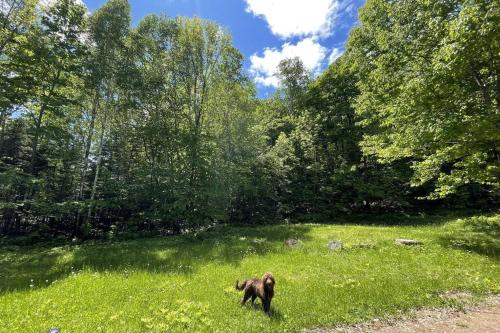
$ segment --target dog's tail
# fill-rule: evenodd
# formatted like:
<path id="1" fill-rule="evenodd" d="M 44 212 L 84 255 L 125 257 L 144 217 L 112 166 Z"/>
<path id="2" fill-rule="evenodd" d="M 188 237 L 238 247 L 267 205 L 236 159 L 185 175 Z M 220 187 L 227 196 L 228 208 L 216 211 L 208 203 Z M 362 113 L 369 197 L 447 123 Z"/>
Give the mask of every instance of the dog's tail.
<path id="1" fill-rule="evenodd" d="M 240 291 L 244 289 L 246 284 L 246 281 L 245 281 L 240 285 L 238 280 L 236 280 L 235 288 L 236 290 L 240 290 Z"/>

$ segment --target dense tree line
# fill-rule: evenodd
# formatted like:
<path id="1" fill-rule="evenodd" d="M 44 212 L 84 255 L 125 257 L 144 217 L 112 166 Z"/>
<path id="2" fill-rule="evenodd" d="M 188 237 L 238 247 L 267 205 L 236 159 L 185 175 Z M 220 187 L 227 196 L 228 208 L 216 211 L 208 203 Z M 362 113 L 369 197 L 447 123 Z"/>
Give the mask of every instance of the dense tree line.
<path id="1" fill-rule="evenodd" d="M 376 212 L 462 204 L 492 207 L 497 203 L 500 156 L 500 5 L 494 1 L 405 1 L 369 0 L 360 12 L 360 24 L 350 35 L 345 54 L 314 80 L 298 59 L 286 59 L 277 69 L 282 87 L 269 99 L 257 100 L 254 87 L 242 68 L 242 54 L 233 47 L 230 34 L 215 23 L 197 18 L 172 18 L 150 15 L 131 28 L 129 3 L 125 0 L 112 0 L 90 15 L 76 0 L 58 0 L 48 7 L 31 0 L 4 0 L 0 12 L 0 234 L 11 235 L 32 232 L 44 237 L 54 235 L 93 237 L 117 231 L 149 230 L 175 233 L 219 222 L 250 223 L 269 223 L 319 214 L 327 216 L 360 212 Z"/>

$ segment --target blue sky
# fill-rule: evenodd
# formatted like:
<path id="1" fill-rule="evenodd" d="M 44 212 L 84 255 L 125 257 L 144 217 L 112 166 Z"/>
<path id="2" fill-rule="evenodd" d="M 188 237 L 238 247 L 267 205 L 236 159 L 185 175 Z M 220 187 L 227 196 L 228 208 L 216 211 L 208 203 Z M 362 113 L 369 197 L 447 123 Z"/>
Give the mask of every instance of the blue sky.
<path id="1" fill-rule="evenodd" d="M 277 63 L 284 58 L 296 56 L 300 57 L 308 69 L 315 75 L 320 73 L 339 55 L 343 52 L 343 47 L 350 30 L 357 22 L 357 11 L 365 0 L 141 0 L 129 0 L 132 10 L 132 17 L 134 26 L 143 17 L 149 14 L 165 14 L 170 17 L 181 16 L 196 16 L 213 20 L 227 28 L 233 36 L 234 44 L 245 56 L 244 66 L 251 78 L 255 81 L 259 97 L 266 97 L 280 84 L 274 75 Z M 82 0 L 91 12 L 101 6 L 106 0 Z"/>

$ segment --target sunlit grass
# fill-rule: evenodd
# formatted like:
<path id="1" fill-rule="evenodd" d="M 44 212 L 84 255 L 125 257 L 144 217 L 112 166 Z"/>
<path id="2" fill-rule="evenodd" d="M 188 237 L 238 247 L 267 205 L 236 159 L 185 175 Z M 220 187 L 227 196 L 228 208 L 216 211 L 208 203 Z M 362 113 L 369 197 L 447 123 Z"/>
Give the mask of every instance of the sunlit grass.
<path id="1" fill-rule="evenodd" d="M 500 219 L 496 217 L 476 217 L 463 220 L 443 218 L 423 226 L 296 225 L 292 226 L 270 226 L 254 228 L 222 228 L 195 236 L 164 237 L 117 242 L 101 242 L 55 247 L 40 246 L 27 248 L 8 246 L 0 246 L 0 332 L 46 332 L 52 327 L 60 327 L 62 332 L 130 332 L 213 331 L 234 332 L 295 331 L 302 328 L 356 322 L 418 307 L 453 305 L 439 295 L 448 290 L 467 290 L 478 296 L 492 292 L 500 292 L 499 235 Z M 234 290 L 234 280 L 252 276 L 261 276 L 264 271 L 273 271 L 277 281 L 272 318 L 266 317 L 259 307 L 239 307 L 240 294 Z M 424 246 L 404 247 L 394 245 L 394 238 L 414 238 L 424 242 Z M 344 250 L 332 252 L 325 245 L 331 239 L 342 240 Z M 284 240 L 291 237 L 303 240 L 296 248 L 289 248 L 283 245 Z M 425 217 L 412 222 L 426 222 Z"/>

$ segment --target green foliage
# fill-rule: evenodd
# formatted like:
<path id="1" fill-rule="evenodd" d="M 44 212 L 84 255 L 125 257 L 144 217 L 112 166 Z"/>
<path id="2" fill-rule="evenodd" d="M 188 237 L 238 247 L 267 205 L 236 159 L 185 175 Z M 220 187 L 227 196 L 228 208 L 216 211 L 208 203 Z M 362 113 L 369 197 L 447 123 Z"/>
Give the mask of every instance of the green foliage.
<path id="1" fill-rule="evenodd" d="M 358 86 L 361 93 L 356 102 L 356 109 L 366 130 L 362 144 L 363 152 L 367 155 L 375 155 L 382 163 L 411 158 L 414 171 L 411 184 L 418 187 L 432 182 L 435 188 L 427 197 L 432 198 L 442 198 L 454 193 L 462 186 L 472 183 L 488 186 L 493 191 L 498 191 L 499 161 L 499 142 L 498 129 L 500 110 L 499 80 L 498 71 L 500 60 L 500 5 L 494 1 L 394 1 L 374 0 L 368 2 L 360 13 L 361 24 L 351 34 L 347 50 L 349 61 L 359 76 Z"/>
<path id="2" fill-rule="evenodd" d="M 281 86 L 269 99 L 257 100 L 254 87 L 242 68 L 243 56 L 233 45 L 230 34 L 217 23 L 198 18 L 146 16 L 132 28 L 128 0 L 110 0 L 89 15 L 77 0 L 58 0 L 42 7 L 32 0 L 6 0 L 0 18 L 0 235 L 33 233 L 38 237 L 99 237 L 129 231 L 143 231 L 172 234 L 202 228 L 221 222 L 255 224 L 275 223 L 313 216 L 426 209 L 433 205 L 494 207 L 498 202 L 499 150 L 498 146 L 499 100 L 499 5 L 495 2 L 473 1 L 406 1 L 368 0 L 360 15 L 360 24 L 351 34 L 345 54 L 315 79 L 298 58 L 284 59 L 277 68 Z"/>
<path id="3" fill-rule="evenodd" d="M 310 81 L 310 75 L 305 68 L 301 60 L 297 57 L 289 59 L 286 59 L 280 62 L 277 69 L 278 71 L 278 77 L 282 86 L 282 90 L 286 104 L 286 108 L 289 115 L 296 115 L 301 107 L 303 103 L 304 96 Z"/>
<path id="4" fill-rule="evenodd" d="M 276 187 L 274 200 L 267 200 L 275 210 L 279 219 L 288 218 L 311 214 L 322 214 L 327 216 L 364 211 L 376 212 L 390 210 L 397 210 L 407 207 L 412 194 L 408 186 L 410 172 L 408 163 L 379 164 L 374 158 L 363 156 L 359 146 L 364 130 L 356 124 L 359 118 L 355 113 L 353 103 L 359 93 L 356 85 L 358 76 L 350 68 L 346 57 L 342 57 L 314 82 L 306 83 L 307 76 L 299 60 L 285 61 L 280 65 L 283 87 L 272 99 L 260 104 L 261 131 L 267 134 L 267 141 L 269 148 L 268 158 L 280 163 L 282 183 Z M 290 105 L 294 105 L 292 113 Z"/>
<path id="5" fill-rule="evenodd" d="M 262 143 L 254 129 L 254 88 L 243 75 L 241 69 L 242 55 L 233 47 L 230 35 L 215 23 L 199 19 L 148 16 L 134 29 L 130 29 L 130 6 L 126 0 L 111 0 L 87 18 L 82 7 L 69 0 L 59 0 L 47 8 L 41 7 L 32 26 L 19 32 L 18 42 L 9 47 L 2 61 L 2 85 L 16 92 L 2 105 L 0 150 L 2 154 L 2 203 L 22 208 L 2 215 L 4 233 L 17 233 L 32 229 L 57 230 L 68 235 L 98 235 L 107 230 L 113 222 L 126 220 L 140 220 L 151 228 L 168 232 L 178 232 L 227 218 L 231 201 L 244 184 L 253 160 L 260 155 Z M 128 223 L 119 224 L 121 229 L 128 228 Z M 18 228 L 20 221 L 30 222 Z"/>

